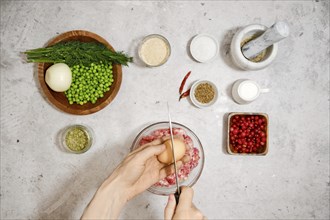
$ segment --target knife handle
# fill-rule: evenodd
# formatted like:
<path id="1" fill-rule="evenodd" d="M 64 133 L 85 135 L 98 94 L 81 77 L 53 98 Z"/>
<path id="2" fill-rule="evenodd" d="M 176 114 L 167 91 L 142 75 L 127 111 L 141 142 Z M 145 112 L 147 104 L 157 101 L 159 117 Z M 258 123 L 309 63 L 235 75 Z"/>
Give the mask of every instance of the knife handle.
<path id="1" fill-rule="evenodd" d="M 180 196 L 177 190 L 174 195 L 175 197 L 176 202 L 177 206 L 179 202 L 179 198 Z"/>

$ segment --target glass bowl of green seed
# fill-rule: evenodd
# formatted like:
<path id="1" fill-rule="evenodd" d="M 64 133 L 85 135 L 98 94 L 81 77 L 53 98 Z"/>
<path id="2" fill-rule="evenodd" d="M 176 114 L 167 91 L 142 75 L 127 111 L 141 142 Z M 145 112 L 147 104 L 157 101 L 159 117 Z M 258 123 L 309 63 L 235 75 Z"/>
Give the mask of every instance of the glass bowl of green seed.
<path id="1" fill-rule="evenodd" d="M 61 143 L 63 148 L 69 152 L 79 154 L 83 153 L 89 150 L 93 143 L 94 139 L 94 134 L 93 130 L 89 127 L 84 125 L 80 125 L 79 124 L 75 125 L 71 125 L 65 128 L 62 133 L 61 138 Z"/>

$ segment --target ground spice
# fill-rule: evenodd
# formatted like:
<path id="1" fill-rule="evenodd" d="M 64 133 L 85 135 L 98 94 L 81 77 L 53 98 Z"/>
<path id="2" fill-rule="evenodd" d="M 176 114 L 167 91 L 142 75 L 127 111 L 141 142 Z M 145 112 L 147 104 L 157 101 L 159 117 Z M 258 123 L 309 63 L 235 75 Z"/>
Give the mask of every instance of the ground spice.
<path id="1" fill-rule="evenodd" d="M 84 149 L 88 145 L 89 141 L 89 137 L 87 133 L 82 128 L 76 127 L 68 131 L 67 135 L 66 133 L 65 141 L 68 148 L 74 151 L 80 151 Z"/>
<path id="2" fill-rule="evenodd" d="M 158 66 L 162 64 L 167 60 L 170 55 L 170 47 L 166 39 L 163 39 L 163 37 L 155 36 L 151 36 L 143 42 L 140 48 L 140 49 L 139 53 L 142 59 L 147 65 L 154 66 Z"/>
<path id="3" fill-rule="evenodd" d="M 264 60 L 265 57 L 268 49 L 264 49 L 266 50 L 261 51 L 257 56 L 252 59 L 247 59 L 253 62 L 259 62 L 263 60 Z M 260 36 L 260 34 L 256 34 L 252 36 L 245 39 L 241 42 L 241 48 L 247 43 L 256 38 L 259 36 Z"/>
<path id="4" fill-rule="evenodd" d="M 203 103 L 205 104 L 210 102 L 214 99 L 215 95 L 215 92 L 213 88 L 210 84 L 206 83 L 202 83 L 198 85 L 195 90 L 194 95 L 196 98 L 198 102 Z"/>

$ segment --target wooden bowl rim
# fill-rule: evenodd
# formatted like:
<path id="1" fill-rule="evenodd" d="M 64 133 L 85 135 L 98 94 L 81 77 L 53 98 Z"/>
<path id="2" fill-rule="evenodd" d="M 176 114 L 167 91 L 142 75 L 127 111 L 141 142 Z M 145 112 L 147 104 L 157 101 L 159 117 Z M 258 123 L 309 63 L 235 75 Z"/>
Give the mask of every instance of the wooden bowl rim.
<path id="1" fill-rule="evenodd" d="M 113 84 L 114 89 L 107 99 L 105 99 L 102 103 L 98 104 L 91 108 L 87 109 L 76 109 L 70 108 L 70 105 L 67 106 L 59 101 L 51 94 L 50 89 L 46 83 L 44 78 L 45 70 L 45 63 L 38 63 L 38 78 L 42 89 L 45 94 L 48 101 L 56 107 L 64 112 L 71 114 L 78 115 L 85 115 L 94 113 L 101 110 L 111 103 L 117 95 L 121 85 L 122 79 L 122 66 L 119 64 L 113 64 L 113 69 L 117 69 L 117 77 Z M 91 38 L 103 44 L 108 48 L 113 51 L 115 51 L 113 47 L 105 39 L 98 35 L 94 33 L 84 30 L 74 30 L 65 32 L 55 37 L 48 42 L 45 47 L 53 45 L 62 41 L 68 38 L 76 36 L 82 36 Z M 72 105 L 78 105 L 77 103 Z M 109 92 L 109 91 L 104 94 Z"/>

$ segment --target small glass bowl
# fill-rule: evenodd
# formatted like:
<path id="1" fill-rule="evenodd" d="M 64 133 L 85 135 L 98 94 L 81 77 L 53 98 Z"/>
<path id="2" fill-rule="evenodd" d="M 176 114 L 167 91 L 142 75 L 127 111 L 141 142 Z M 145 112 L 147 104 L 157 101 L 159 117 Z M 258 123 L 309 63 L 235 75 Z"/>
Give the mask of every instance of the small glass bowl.
<path id="1" fill-rule="evenodd" d="M 196 183 L 200 176 L 202 172 L 204 165 L 204 154 L 203 147 L 199 139 L 194 132 L 187 127 L 181 124 L 172 121 L 173 128 L 179 128 L 183 129 L 186 133 L 191 138 L 193 142 L 193 146 L 199 150 L 199 156 L 200 158 L 197 166 L 193 169 L 191 171 L 187 179 L 179 182 L 179 186 L 187 186 L 191 187 Z M 143 137 L 147 136 L 151 133 L 156 130 L 163 129 L 169 129 L 169 122 L 157 122 L 146 127 L 137 135 L 131 147 L 131 151 L 135 150 L 139 145 L 140 142 Z M 152 186 L 147 190 L 150 192 L 159 195 L 169 195 L 175 193 L 177 189 L 175 184 L 169 187 L 161 186 Z"/>
<path id="2" fill-rule="evenodd" d="M 141 42 L 138 49 L 138 54 L 140 59 L 149 67 L 157 67 L 162 65 L 166 63 L 169 58 L 171 54 L 171 47 L 169 42 L 164 36 L 157 34 L 153 34 L 146 36 Z M 143 55 L 142 53 L 142 49 L 143 45 L 149 40 L 154 38 L 157 38 L 163 41 L 167 47 L 167 53 L 165 57 L 162 61 L 163 62 L 158 63 L 154 65 L 149 63 L 145 60 Z"/>
<path id="3" fill-rule="evenodd" d="M 89 127 L 84 125 L 80 125 L 78 124 L 76 125 L 71 125 L 65 128 L 61 134 L 61 140 L 60 140 L 62 147 L 66 150 L 71 153 L 80 154 L 85 152 L 89 150 L 91 147 L 94 141 L 94 134 L 93 130 Z M 74 129 L 78 129 L 84 132 L 84 136 L 85 134 L 87 139 L 87 143 L 86 145 L 83 149 L 79 150 L 74 150 L 70 148 L 67 144 L 67 143 L 66 139 L 70 132 L 74 130 Z"/>

